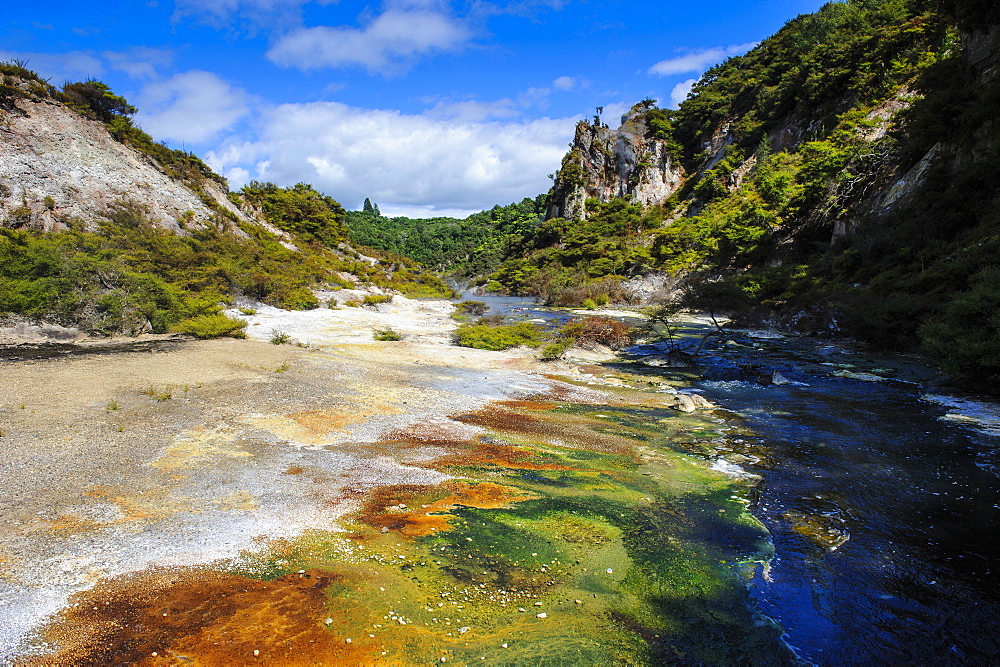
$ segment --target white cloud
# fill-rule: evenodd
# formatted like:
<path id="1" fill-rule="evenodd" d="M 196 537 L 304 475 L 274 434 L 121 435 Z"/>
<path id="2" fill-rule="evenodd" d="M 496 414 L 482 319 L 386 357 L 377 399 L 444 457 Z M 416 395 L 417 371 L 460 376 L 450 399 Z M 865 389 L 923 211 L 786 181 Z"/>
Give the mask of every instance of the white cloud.
<path id="1" fill-rule="evenodd" d="M 679 83 L 673 87 L 670 94 L 671 108 L 676 108 L 685 100 L 697 81 L 697 79 L 692 78 Z"/>
<path id="2" fill-rule="evenodd" d="M 360 66 L 372 72 L 390 73 L 401 69 L 415 57 L 435 51 L 458 49 L 471 38 L 472 32 L 461 23 L 442 13 L 418 9 L 391 9 L 378 16 L 361 28 L 321 26 L 296 30 L 281 38 L 267 53 L 268 58 L 277 64 L 307 70 L 327 67 Z"/>
<path id="3" fill-rule="evenodd" d="M 206 154 L 206 161 L 221 173 L 289 184 L 307 181 L 352 209 L 360 206 L 366 196 L 377 202 L 385 213 L 420 212 L 424 215 L 474 211 L 536 195 L 551 186 L 547 174 L 556 170 L 573 134 L 576 118 L 491 121 L 443 119 L 430 113 L 417 115 L 385 110 L 360 109 L 338 103 L 318 102 L 284 105 L 263 111 L 258 139 L 244 142 L 232 141 L 223 149 Z M 243 181 L 234 180 L 233 187 L 241 186 Z"/>
<path id="4" fill-rule="evenodd" d="M 560 76 L 554 80 L 552 84 L 557 90 L 566 91 L 573 90 L 578 84 L 578 79 L 567 76 Z"/>
<path id="5" fill-rule="evenodd" d="M 148 84 L 142 90 L 137 100 L 137 105 L 140 109 L 137 119 L 144 129 L 159 140 L 187 141 L 196 143 L 210 140 L 223 131 L 230 128 L 250 111 L 249 107 L 250 97 L 244 90 L 234 87 L 215 74 L 206 71 L 194 70 L 176 75 L 166 80 Z"/>
<path id="6" fill-rule="evenodd" d="M 91 78 L 99 78 L 106 70 L 103 62 L 92 54 L 84 51 L 76 51 L 64 53 L 40 53 L 0 51 L 0 60 L 16 60 L 25 61 L 28 69 L 35 71 L 44 79 L 49 79 L 53 85 L 59 86 L 66 81 L 76 81 Z"/>
<path id="7" fill-rule="evenodd" d="M 484 102 L 476 100 L 466 100 L 457 102 L 439 101 L 425 112 L 427 116 L 434 118 L 447 119 L 457 122 L 475 122 L 493 119 L 517 117 L 521 112 L 515 108 L 515 101 L 506 98 L 491 102 Z"/>
<path id="8" fill-rule="evenodd" d="M 122 71 L 134 79 L 154 79 L 159 77 L 159 70 L 171 65 L 173 61 L 173 52 L 163 49 L 157 49 L 145 47 L 136 47 L 127 51 L 121 52 L 106 51 L 101 54 L 109 64 L 111 68 Z"/>
<path id="9" fill-rule="evenodd" d="M 758 41 L 744 44 L 710 48 L 693 51 L 677 57 L 657 62 L 648 69 L 648 73 L 662 76 L 666 76 L 689 73 L 700 73 L 731 56 L 742 54 L 756 46 Z"/>

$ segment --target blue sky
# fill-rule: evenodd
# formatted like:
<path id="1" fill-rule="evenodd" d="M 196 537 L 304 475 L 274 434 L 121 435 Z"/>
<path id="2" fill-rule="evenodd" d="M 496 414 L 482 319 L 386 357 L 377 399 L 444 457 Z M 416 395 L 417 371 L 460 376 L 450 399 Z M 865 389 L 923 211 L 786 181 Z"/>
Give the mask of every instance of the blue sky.
<path id="1" fill-rule="evenodd" d="M 102 80 L 141 109 L 136 121 L 157 140 L 198 153 L 237 188 L 251 178 L 289 185 L 304 180 L 353 209 L 370 196 L 387 215 L 462 215 L 546 191 L 572 136 L 575 123 L 603 105 L 605 121 L 613 127 L 626 108 L 649 96 L 673 107 L 703 70 L 733 54 L 743 52 L 798 14 L 815 11 L 824 3 L 817 0 L 730 0 L 613 2 L 606 0 L 510 0 L 506 1 L 386 0 L 369 4 L 347 0 L 118 0 L 63 2 L 7 3 L 0 29 L 0 59 L 20 59 L 55 84 L 92 77 Z"/>

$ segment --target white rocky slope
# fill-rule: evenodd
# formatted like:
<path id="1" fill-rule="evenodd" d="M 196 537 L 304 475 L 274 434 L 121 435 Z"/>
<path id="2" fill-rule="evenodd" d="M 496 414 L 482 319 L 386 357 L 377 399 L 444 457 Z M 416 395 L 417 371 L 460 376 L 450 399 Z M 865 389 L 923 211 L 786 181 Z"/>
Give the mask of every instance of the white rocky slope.
<path id="1" fill-rule="evenodd" d="M 15 109 L 0 110 L 0 223 L 9 226 L 27 225 L 49 231 L 63 227 L 62 220 L 75 218 L 90 223 L 101 217 L 110 205 L 125 198 L 138 202 L 148 208 L 150 218 L 162 227 L 179 230 L 177 219 L 186 216 L 193 222 L 208 220 L 213 211 L 188 187 L 167 175 L 153 159 L 115 140 L 100 121 L 87 119 L 54 99 L 17 99 Z M 207 193 L 226 209 L 238 210 L 227 200 L 221 186 L 207 180 L 202 184 Z"/>

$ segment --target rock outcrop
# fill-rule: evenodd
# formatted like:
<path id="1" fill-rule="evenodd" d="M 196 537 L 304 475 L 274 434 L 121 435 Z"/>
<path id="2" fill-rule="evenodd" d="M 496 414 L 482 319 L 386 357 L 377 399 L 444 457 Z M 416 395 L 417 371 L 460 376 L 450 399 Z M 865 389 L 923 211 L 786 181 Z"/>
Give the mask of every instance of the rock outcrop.
<path id="1" fill-rule="evenodd" d="M 685 172 L 672 155 L 666 142 L 656 138 L 646 119 L 651 104 L 642 102 L 632 107 L 621 119 L 621 126 L 613 131 L 596 117 L 593 123 L 581 121 L 577 126 L 572 149 L 564 159 L 549 196 L 548 217 L 561 217 L 569 219 L 581 219 L 587 216 L 585 201 L 591 198 L 606 202 L 619 197 L 646 206 L 660 203 L 676 191 L 684 181 Z"/>

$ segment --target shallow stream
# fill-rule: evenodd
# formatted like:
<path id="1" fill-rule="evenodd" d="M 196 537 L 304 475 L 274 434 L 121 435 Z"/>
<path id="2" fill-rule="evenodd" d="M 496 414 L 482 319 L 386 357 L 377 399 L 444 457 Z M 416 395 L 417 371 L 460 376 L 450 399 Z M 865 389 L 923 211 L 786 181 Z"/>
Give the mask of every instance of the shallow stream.
<path id="1" fill-rule="evenodd" d="M 935 388 L 940 378 L 917 358 L 880 356 L 822 339 L 780 336 L 771 332 L 736 332 L 728 341 L 712 337 L 690 367 L 662 367 L 665 345 L 634 348 L 628 361 L 612 368 L 657 379 L 688 380 L 708 399 L 726 410 L 727 437 L 702 455 L 760 476 L 751 510 L 769 530 L 776 553 L 768 568 L 757 569 L 749 590 L 758 610 L 781 624 L 786 642 L 803 661 L 818 664 L 997 664 L 1000 659 L 1000 442 L 1000 404 Z M 562 319 L 568 311 L 546 311 L 533 305 L 486 299 L 510 315 Z M 712 328 L 692 319 L 678 334 L 691 347 Z"/>

